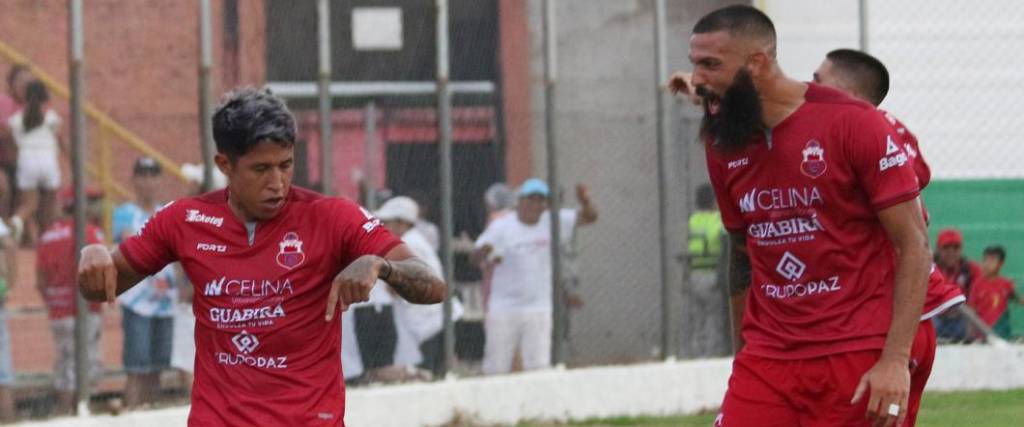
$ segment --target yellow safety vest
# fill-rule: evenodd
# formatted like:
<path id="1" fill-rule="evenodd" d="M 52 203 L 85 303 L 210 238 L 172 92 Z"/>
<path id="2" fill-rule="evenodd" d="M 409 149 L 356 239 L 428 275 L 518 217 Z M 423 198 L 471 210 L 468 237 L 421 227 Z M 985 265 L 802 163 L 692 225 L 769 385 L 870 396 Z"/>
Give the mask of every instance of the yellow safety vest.
<path id="1" fill-rule="evenodd" d="M 697 211 L 689 217 L 689 232 L 688 257 L 690 261 L 690 269 L 716 269 L 721 251 L 721 237 L 723 230 L 720 213 L 716 211 Z"/>

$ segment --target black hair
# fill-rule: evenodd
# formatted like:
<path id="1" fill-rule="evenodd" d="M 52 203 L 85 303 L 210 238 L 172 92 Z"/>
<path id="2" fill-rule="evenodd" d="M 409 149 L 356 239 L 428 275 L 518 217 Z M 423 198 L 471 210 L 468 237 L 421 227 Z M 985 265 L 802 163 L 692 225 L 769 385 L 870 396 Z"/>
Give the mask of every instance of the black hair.
<path id="1" fill-rule="evenodd" d="M 272 142 L 283 147 L 293 147 L 295 143 L 296 126 L 294 118 L 282 99 L 274 95 L 267 89 L 259 89 L 252 87 L 245 87 L 226 94 L 222 103 L 216 110 L 212 118 L 213 134 L 218 152 L 224 154 L 233 162 L 250 151 L 260 142 Z"/>
<path id="2" fill-rule="evenodd" d="M 730 35 L 755 38 L 759 38 L 771 44 L 771 52 L 774 54 L 776 41 L 776 33 L 774 25 L 770 18 L 763 12 L 751 6 L 741 4 L 728 6 L 713 11 L 701 18 L 695 25 L 692 32 L 696 34 L 700 34 L 721 31 L 727 31 Z"/>
<path id="3" fill-rule="evenodd" d="M 23 64 L 15 64 L 9 69 L 6 77 L 6 81 L 8 89 L 13 91 L 14 86 L 17 76 L 21 73 L 26 72 L 30 72 L 29 68 Z"/>
<path id="4" fill-rule="evenodd" d="M 1005 262 L 1006 252 L 1003 246 L 999 245 L 993 245 L 984 249 L 983 254 L 985 256 L 994 256 L 998 258 L 1001 262 Z"/>
<path id="5" fill-rule="evenodd" d="M 25 133 L 43 124 L 44 118 L 43 106 L 49 99 L 48 91 L 43 83 L 37 80 L 33 80 L 26 85 L 25 92 L 25 106 L 22 119 L 22 123 Z"/>
<path id="6" fill-rule="evenodd" d="M 855 86 L 856 90 L 868 97 L 870 102 L 877 106 L 883 101 L 889 91 L 890 77 L 887 69 L 881 61 L 867 53 L 851 49 L 837 49 L 828 53 L 826 57 L 832 64 L 833 69 Z"/>
<path id="7" fill-rule="evenodd" d="M 701 210 L 709 210 L 714 208 L 715 196 L 712 187 L 708 184 L 704 183 L 697 187 L 696 192 L 696 207 Z"/>

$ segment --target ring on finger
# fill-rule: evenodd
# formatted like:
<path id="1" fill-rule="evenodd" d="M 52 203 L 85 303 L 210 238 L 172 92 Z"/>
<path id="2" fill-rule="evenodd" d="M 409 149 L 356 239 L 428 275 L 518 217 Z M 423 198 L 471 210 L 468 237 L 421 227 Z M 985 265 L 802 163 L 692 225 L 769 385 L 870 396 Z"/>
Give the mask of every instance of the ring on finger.
<path id="1" fill-rule="evenodd" d="M 899 404 L 893 403 L 889 405 L 888 410 L 888 415 L 894 416 L 898 416 L 900 412 L 901 408 Z"/>

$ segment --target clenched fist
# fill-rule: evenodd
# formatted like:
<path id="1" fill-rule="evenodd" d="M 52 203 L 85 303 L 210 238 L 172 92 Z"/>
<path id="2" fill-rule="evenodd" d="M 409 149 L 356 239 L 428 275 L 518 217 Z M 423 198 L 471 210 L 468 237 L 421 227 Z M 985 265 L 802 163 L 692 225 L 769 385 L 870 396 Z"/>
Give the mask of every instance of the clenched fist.
<path id="1" fill-rule="evenodd" d="M 111 303 L 115 301 L 117 288 L 117 270 L 110 252 L 102 244 L 92 244 L 82 248 L 78 272 L 78 282 L 80 291 L 87 300 L 98 302 L 105 301 Z"/>

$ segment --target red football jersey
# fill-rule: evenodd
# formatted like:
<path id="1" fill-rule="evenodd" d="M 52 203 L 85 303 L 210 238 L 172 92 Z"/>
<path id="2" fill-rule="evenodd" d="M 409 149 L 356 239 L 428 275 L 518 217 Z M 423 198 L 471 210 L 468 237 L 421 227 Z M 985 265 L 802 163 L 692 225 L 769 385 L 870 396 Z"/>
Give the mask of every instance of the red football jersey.
<path id="1" fill-rule="evenodd" d="M 47 282 L 42 284 L 44 301 L 47 307 L 50 319 L 56 319 L 72 317 L 77 313 L 77 268 L 75 252 L 74 218 L 66 218 L 54 222 L 40 237 L 37 249 L 36 268 L 43 273 Z M 99 228 L 92 224 L 86 224 L 86 244 L 103 243 L 103 234 Z M 90 311 L 98 313 L 100 309 L 100 303 L 90 303 Z"/>
<path id="2" fill-rule="evenodd" d="M 999 276 L 989 278 L 980 277 L 975 280 L 971 287 L 971 292 L 969 304 L 976 312 L 981 319 L 989 326 L 994 326 L 999 319 L 1007 309 L 1009 300 L 1015 293 L 1013 282 L 1006 278 Z"/>
<path id="3" fill-rule="evenodd" d="M 232 213 L 224 190 L 175 202 L 154 214 L 139 235 L 123 242 L 119 248 L 135 271 L 144 274 L 153 274 L 169 263 L 179 260 L 195 289 L 194 298 L 196 357 L 189 426 L 226 425 L 344 425 L 344 386 L 340 363 L 340 321 L 325 322 L 326 302 L 333 277 L 358 257 L 369 254 L 383 256 L 401 242 L 360 206 L 341 198 L 327 198 L 310 191 L 293 187 L 281 212 L 271 220 L 257 223 L 251 241 L 244 222 Z"/>
<path id="4" fill-rule="evenodd" d="M 895 253 L 877 216 L 877 211 L 917 198 L 919 191 L 913 167 L 904 147 L 896 142 L 895 131 L 875 108 L 833 89 L 810 83 L 801 107 L 747 148 L 728 154 L 711 147 L 706 150 L 708 167 L 724 223 L 731 232 L 745 232 L 753 274 L 742 326 L 745 350 L 761 357 L 788 359 L 815 357 L 842 352 L 882 348 L 892 317 Z"/>
<path id="5" fill-rule="evenodd" d="M 930 273 L 926 299 L 921 319 L 927 320 L 967 300 L 961 290 L 956 284 L 946 280 L 942 273 L 933 265 Z M 879 110 L 896 132 L 896 137 L 902 145 L 909 158 L 913 163 L 913 168 L 918 181 L 919 188 L 923 190 L 930 183 L 931 175 L 930 167 L 925 159 L 915 135 L 898 119 L 890 113 L 883 110 Z M 929 215 L 926 207 L 922 200 L 921 208 L 926 224 L 929 223 Z"/>

